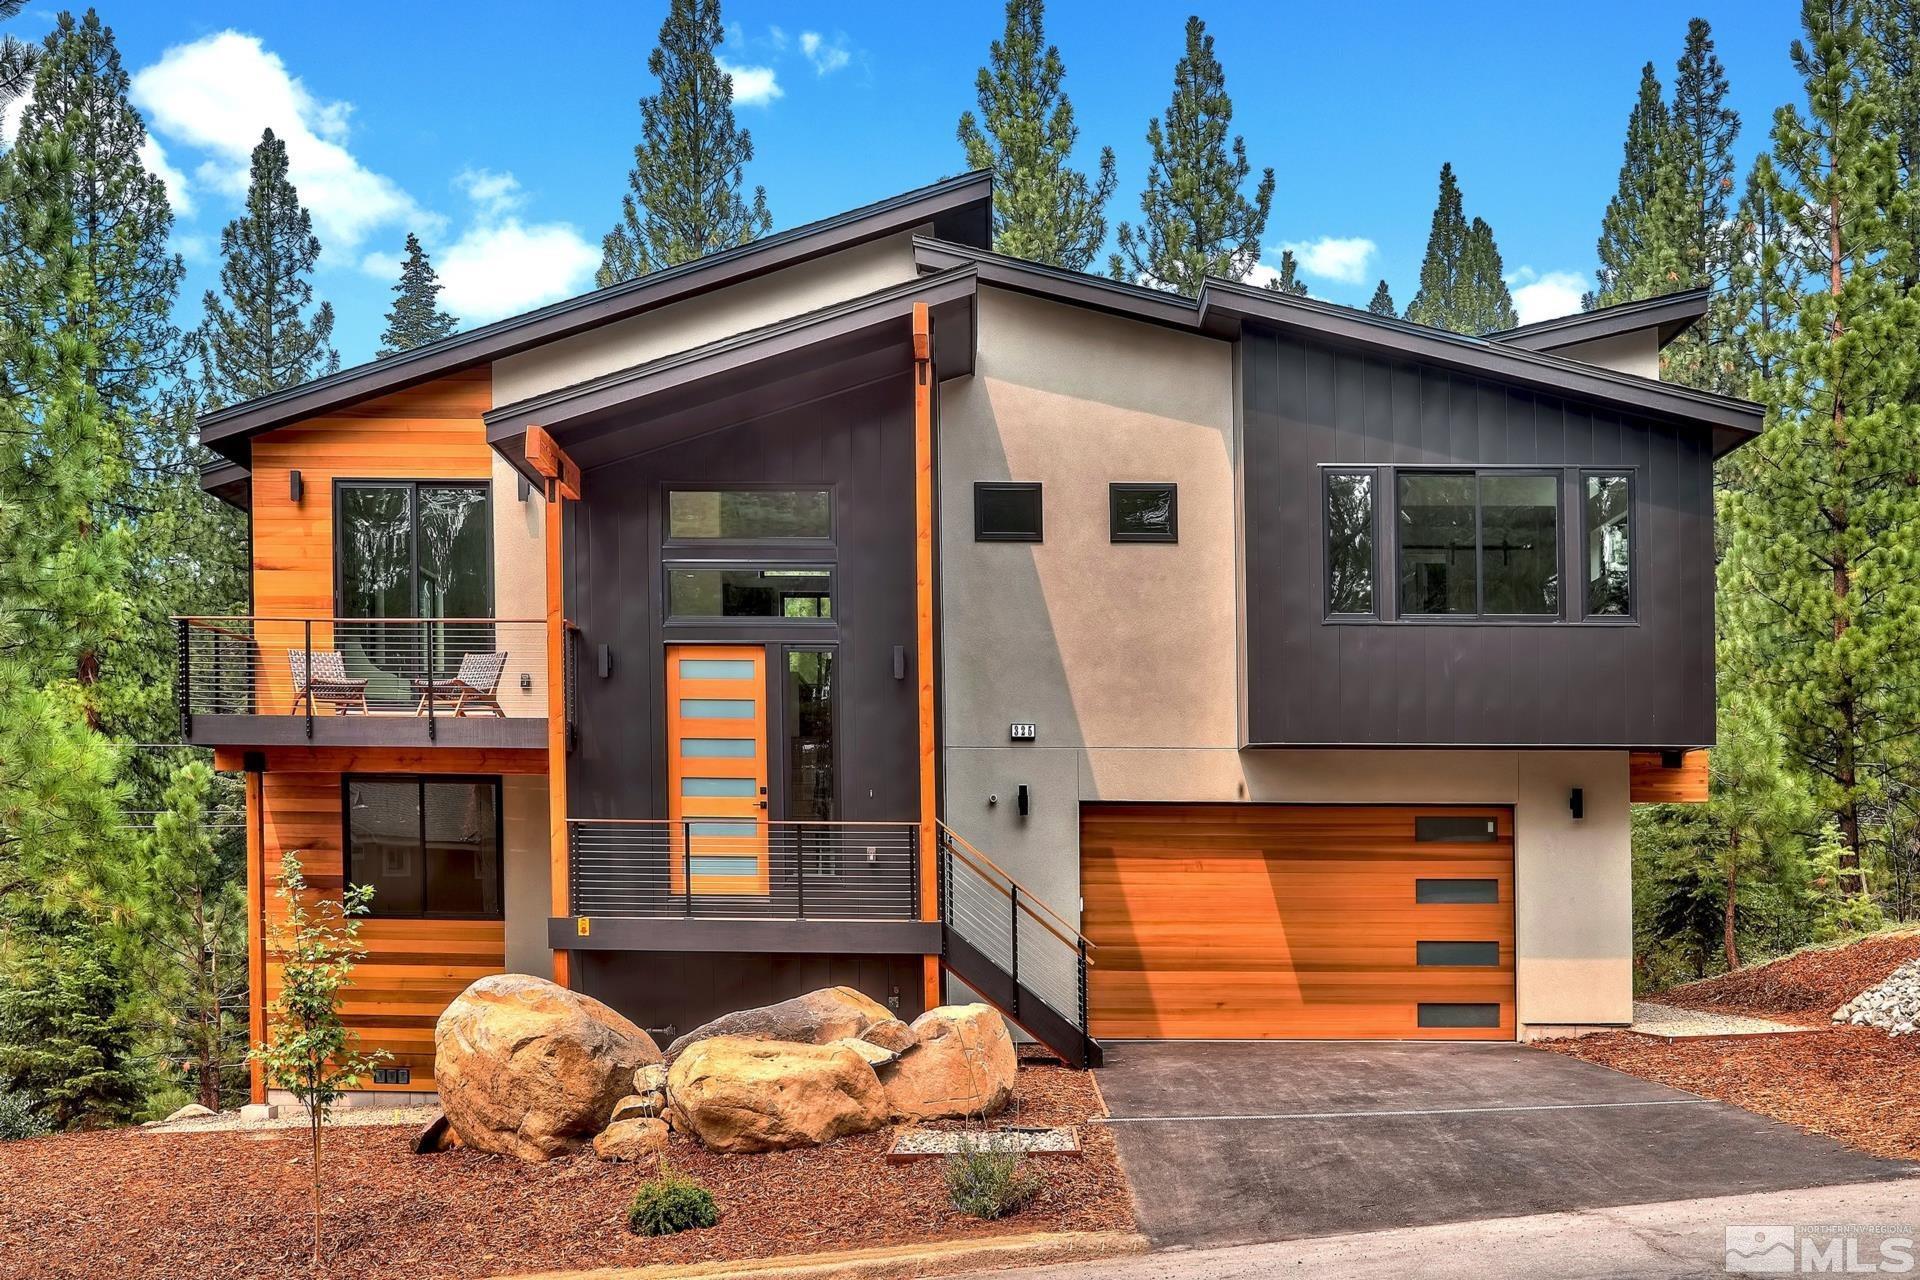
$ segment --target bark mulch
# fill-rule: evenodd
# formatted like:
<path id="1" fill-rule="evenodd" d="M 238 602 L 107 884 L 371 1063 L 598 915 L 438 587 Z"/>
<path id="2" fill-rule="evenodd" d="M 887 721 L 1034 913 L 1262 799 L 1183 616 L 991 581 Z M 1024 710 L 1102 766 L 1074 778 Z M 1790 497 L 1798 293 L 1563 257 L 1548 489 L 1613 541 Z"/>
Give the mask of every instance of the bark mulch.
<path id="1" fill-rule="evenodd" d="M 623 1221 L 634 1187 L 652 1170 L 582 1155 L 537 1165 L 462 1150 L 420 1158 L 409 1153 L 410 1128 L 330 1129 L 326 1154 L 328 1246 L 321 1276 L 361 1279 L 449 1280 L 543 1270 L 718 1260 L 1039 1231 L 1131 1230 L 1129 1192 L 1105 1126 L 1083 1128 L 1084 1158 L 1034 1160 L 1045 1186 L 1034 1205 L 1006 1220 L 980 1223 L 948 1205 L 942 1161 L 887 1164 L 888 1131 L 843 1140 L 823 1148 L 749 1156 L 715 1156 L 676 1136 L 668 1157 L 675 1171 L 700 1179 L 715 1195 L 723 1217 L 717 1227 L 653 1241 L 630 1236 Z M 0 1147 L 0 1276 L 61 1280 L 69 1277 L 191 1280 L 308 1276 L 310 1169 L 302 1130 L 172 1135 L 121 1130 L 17 1141 Z M 1019 1123 L 1080 1123 L 1102 1111 L 1089 1074 L 1029 1063 L 1019 1075 Z"/>
<path id="2" fill-rule="evenodd" d="M 1660 1002 L 1695 1009 L 1746 1014 L 1812 1026 L 1829 1024 L 1832 1012 L 1850 998 L 1886 979 L 1898 965 L 1920 957 L 1920 932 L 1873 936 L 1846 945 L 1806 949 L 1773 961 L 1664 991 L 1652 997 Z"/>
<path id="3" fill-rule="evenodd" d="M 1664 1042 L 1622 1031 L 1574 1039 L 1538 1042 L 1538 1047 L 1587 1060 L 1653 1081 L 1726 1102 L 1837 1140 L 1878 1157 L 1920 1160 L 1920 1037 L 1892 1037 L 1875 1028 L 1847 1026 L 1819 1034 L 1770 1035 Z"/>

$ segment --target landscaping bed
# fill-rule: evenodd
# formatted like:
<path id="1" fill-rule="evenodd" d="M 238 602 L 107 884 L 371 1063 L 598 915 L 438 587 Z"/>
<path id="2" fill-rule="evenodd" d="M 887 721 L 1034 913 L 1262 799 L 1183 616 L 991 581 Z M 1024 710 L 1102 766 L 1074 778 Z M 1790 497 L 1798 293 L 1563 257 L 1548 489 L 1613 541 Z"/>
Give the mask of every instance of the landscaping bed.
<path id="1" fill-rule="evenodd" d="M 1039 1231 L 1132 1230 L 1128 1190 L 1104 1126 L 1083 1129 L 1084 1158 L 1034 1161 L 1043 1188 L 1031 1207 L 999 1222 L 983 1222 L 962 1215 L 948 1204 L 942 1161 L 888 1164 L 891 1130 L 843 1139 L 824 1147 L 753 1155 L 717 1156 L 676 1135 L 668 1156 L 674 1170 L 702 1181 L 717 1199 L 722 1217 L 715 1228 L 650 1241 L 627 1234 L 623 1219 L 634 1189 L 651 1166 L 603 1162 L 588 1153 L 538 1164 L 462 1150 L 424 1157 L 409 1154 L 410 1128 L 331 1129 L 327 1138 L 327 1277 L 466 1278 L 568 1268 L 718 1260 Z M 301 1130 L 189 1134 L 118 1131 L 54 1136 L 0 1146 L 0 1273 L 46 1280 L 81 1276 L 179 1280 L 307 1274 L 309 1167 Z M 1089 1074 L 1029 1061 L 1019 1071 L 1016 1106 L 995 1123 L 1080 1124 L 1103 1111 Z"/>
<path id="2" fill-rule="evenodd" d="M 1663 991 L 1650 998 L 1679 1007 L 1743 1014 L 1811 1026 L 1829 1026 L 1832 1013 L 1849 999 L 1884 980 L 1901 964 L 1920 957 L 1920 931 L 1879 934 L 1842 945 L 1807 948 L 1775 960 Z"/>

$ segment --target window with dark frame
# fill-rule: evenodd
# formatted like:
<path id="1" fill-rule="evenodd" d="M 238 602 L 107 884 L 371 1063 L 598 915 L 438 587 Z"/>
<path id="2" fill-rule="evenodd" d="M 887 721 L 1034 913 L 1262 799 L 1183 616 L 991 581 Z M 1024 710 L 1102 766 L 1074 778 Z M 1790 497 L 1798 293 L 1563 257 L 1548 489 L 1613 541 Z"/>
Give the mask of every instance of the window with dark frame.
<path id="1" fill-rule="evenodd" d="M 1177 516 L 1177 485 L 1170 483 L 1147 483 L 1119 482 L 1109 484 L 1110 504 L 1110 541 L 1115 542 L 1177 543 L 1178 539 Z"/>
<path id="2" fill-rule="evenodd" d="M 1376 523 L 1374 493 L 1375 476 L 1372 471 L 1326 471 L 1324 478 L 1324 508 L 1326 540 L 1326 611 L 1329 616 L 1369 617 L 1376 616 L 1375 589 Z"/>
<path id="3" fill-rule="evenodd" d="M 976 541 L 1042 542 L 1043 538 L 1042 486 L 1036 482 L 976 482 L 974 487 L 975 527 Z"/>
<path id="4" fill-rule="evenodd" d="M 501 787 L 498 778 L 432 776 L 349 775 L 342 778 L 343 833 L 348 883 L 373 888 L 368 915 L 385 918 L 503 919 Z"/>
<path id="5" fill-rule="evenodd" d="M 1629 472 L 1583 472 L 1581 478 L 1586 588 L 1585 613 L 1591 617 L 1632 618 L 1632 478 Z"/>
<path id="6" fill-rule="evenodd" d="M 833 538 L 831 490 L 824 488 L 767 488 L 670 489 L 666 496 L 667 539 L 673 542 L 753 542 L 824 541 Z"/>
<path id="7" fill-rule="evenodd" d="M 833 615 L 833 572 L 830 567 L 801 565 L 707 565 L 679 562 L 667 567 L 667 614 L 673 620 L 760 620 L 809 621 L 830 620 Z"/>
<path id="8" fill-rule="evenodd" d="M 1477 471 L 1403 471 L 1396 474 L 1396 540 L 1400 611 L 1403 616 L 1526 617 L 1549 618 L 1560 616 L 1559 477 L 1553 473 L 1500 470 Z"/>

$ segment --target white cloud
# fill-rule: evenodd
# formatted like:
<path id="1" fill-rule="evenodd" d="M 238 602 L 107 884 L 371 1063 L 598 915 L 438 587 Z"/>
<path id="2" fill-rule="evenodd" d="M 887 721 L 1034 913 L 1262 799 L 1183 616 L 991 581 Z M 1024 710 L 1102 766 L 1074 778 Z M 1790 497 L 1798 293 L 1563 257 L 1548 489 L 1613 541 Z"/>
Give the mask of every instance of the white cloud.
<path id="1" fill-rule="evenodd" d="M 525 194 L 517 180 L 511 172 L 499 173 L 483 168 L 470 168 L 460 172 L 454 179 L 454 186 L 468 196 L 484 215 L 494 216 L 502 215 L 524 204 Z"/>
<path id="2" fill-rule="evenodd" d="M 1522 266 L 1506 277 L 1520 323 L 1524 325 L 1574 314 L 1580 311 L 1581 298 L 1591 287 L 1585 274 L 1573 271 L 1537 271 L 1529 266 Z"/>
<path id="3" fill-rule="evenodd" d="M 1280 276 L 1279 269 L 1262 261 L 1255 263 L 1244 278 L 1245 283 L 1263 288 L 1278 280 Z M 1137 283 L 1151 283 L 1146 281 L 1137 281 Z"/>
<path id="4" fill-rule="evenodd" d="M 527 225 L 511 215 L 497 222 L 483 221 L 469 228 L 459 239 L 435 254 L 435 266 L 444 288 L 440 299 L 467 326 L 511 315 L 585 290 L 600 262 L 602 252 L 566 223 Z"/>
<path id="5" fill-rule="evenodd" d="M 784 91 L 778 83 L 775 69 L 770 66 L 760 66 L 734 63 L 723 57 L 716 56 L 716 61 L 720 69 L 732 78 L 735 103 L 746 106 L 767 105 L 784 96 Z"/>
<path id="6" fill-rule="evenodd" d="M 800 47 L 803 54 L 813 66 L 818 75 L 825 76 L 846 67 L 852 58 L 844 34 L 837 34 L 830 43 L 816 31 L 804 31 L 800 37 Z"/>
<path id="7" fill-rule="evenodd" d="M 161 179 L 166 188 L 169 202 L 174 213 L 180 216 L 192 216 L 195 207 L 186 177 L 170 163 L 161 144 L 149 134 L 142 144 L 139 155 L 148 171 Z"/>
<path id="8" fill-rule="evenodd" d="M 0 145 L 11 146 L 18 132 L 29 95 L 24 93 L 11 101 L 0 105 Z"/>
<path id="9" fill-rule="evenodd" d="M 245 193 L 251 152 L 265 129 L 271 127 L 287 146 L 290 176 L 325 245 L 351 250 L 375 228 L 401 222 L 424 227 L 435 221 L 396 182 L 365 167 L 346 147 L 352 104 L 318 99 L 257 37 L 227 30 L 167 49 L 157 62 L 134 74 L 132 98 L 146 113 L 152 127 L 172 143 L 208 154 L 194 172 L 200 181 L 237 198 Z"/>
<path id="10" fill-rule="evenodd" d="M 1314 241 L 1288 242 L 1280 248 L 1295 255 L 1301 271 L 1316 277 L 1348 284 L 1363 284 L 1367 277 L 1369 264 L 1378 247 L 1372 240 L 1360 237 L 1335 237 L 1323 236 Z"/>

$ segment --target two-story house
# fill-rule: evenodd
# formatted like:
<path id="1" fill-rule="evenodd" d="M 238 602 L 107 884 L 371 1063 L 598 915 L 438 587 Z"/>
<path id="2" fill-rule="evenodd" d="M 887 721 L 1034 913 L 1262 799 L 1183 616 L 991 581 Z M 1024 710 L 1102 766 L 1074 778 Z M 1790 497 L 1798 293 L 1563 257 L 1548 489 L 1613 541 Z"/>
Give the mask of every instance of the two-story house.
<path id="1" fill-rule="evenodd" d="M 500 968 L 552 975 L 659 1029 L 840 981 L 911 1015 L 962 989 L 982 994 L 1069 1061 L 1097 1061 L 1102 1037 L 1516 1037 L 1631 1019 L 1629 803 L 1701 797 L 1714 728 L 1712 464 L 1760 429 L 1757 407 L 1659 382 L 1659 349 L 1703 314 L 1705 293 L 1677 295 L 1475 339 L 1217 280 L 1191 300 L 989 253 L 990 180 L 974 173 L 206 416 L 210 491 L 251 511 L 253 616 L 180 620 L 182 729 L 247 778 L 256 1022 L 272 994 L 270 880 L 283 852 L 299 851 L 316 893 L 375 886 L 351 1020 L 396 1056 L 379 1089 L 430 1088 L 432 1021 L 464 983 Z"/>

